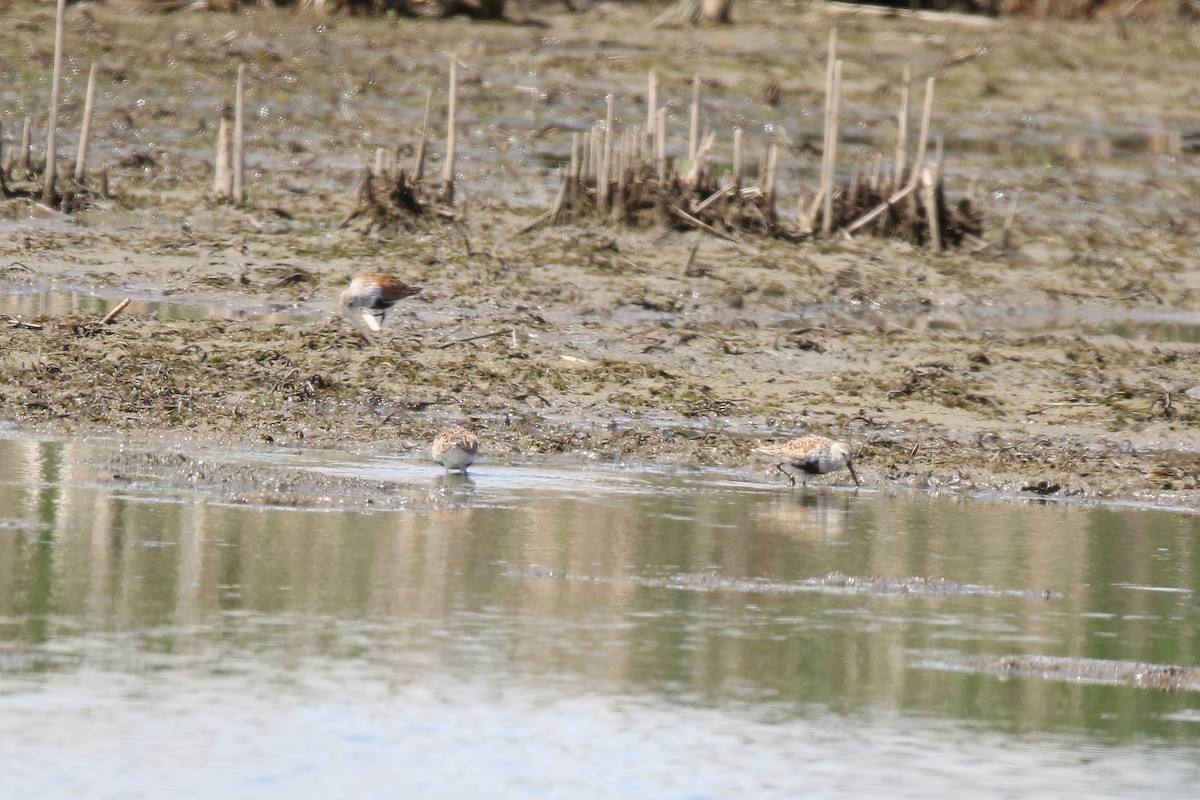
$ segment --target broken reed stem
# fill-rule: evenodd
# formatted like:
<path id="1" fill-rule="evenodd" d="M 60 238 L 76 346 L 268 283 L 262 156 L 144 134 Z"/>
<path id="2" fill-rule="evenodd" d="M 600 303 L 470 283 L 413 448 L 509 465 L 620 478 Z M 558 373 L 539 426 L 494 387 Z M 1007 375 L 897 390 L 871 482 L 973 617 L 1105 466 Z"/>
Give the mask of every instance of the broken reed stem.
<path id="1" fill-rule="evenodd" d="M 695 261 L 701 244 L 703 240 L 702 237 L 697 237 L 690 251 L 687 259 L 680 273 L 681 277 L 688 277 L 691 273 L 691 269 Z"/>
<path id="2" fill-rule="evenodd" d="M 235 114 L 233 136 L 232 175 L 232 200 L 235 205 L 242 206 L 245 201 L 244 170 L 244 82 L 245 66 L 242 62 L 238 67 L 235 101 Z"/>
<path id="3" fill-rule="evenodd" d="M 942 242 L 936 194 L 936 186 L 934 182 L 933 169 L 926 167 L 921 170 L 922 196 L 926 207 L 927 219 L 930 235 L 930 245 L 936 251 L 942 251 Z"/>
<path id="4" fill-rule="evenodd" d="M 776 169 L 778 148 L 777 143 L 773 142 L 768 147 L 766 166 L 763 190 L 766 197 L 766 208 L 771 220 L 775 220 Z"/>
<path id="5" fill-rule="evenodd" d="M 89 145 L 90 135 L 94 109 L 97 66 L 94 62 L 90 67 L 85 99 L 85 103 L 77 154 L 73 176 L 75 183 L 82 183 L 85 175 L 86 158 Z"/>
<path id="6" fill-rule="evenodd" d="M 101 324 L 107 325 L 111 324 L 123 310 L 131 304 L 131 298 L 125 298 L 116 306 L 109 311 L 101 320 Z"/>
<path id="7" fill-rule="evenodd" d="M 689 161 L 694 162 L 696 159 L 699 143 L 700 97 L 700 88 L 701 84 L 700 75 L 696 74 L 693 78 L 693 94 L 689 130 Z"/>
<path id="8" fill-rule="evenodd" d="M 861 177 L 861 161 L 856 157 L 855 162 L 851 170 L 850 180 L 847 194 L 846 205 L 851 208 L 855 207 L 858 196 Z"/>
<path id="9" fill-rule="evenodd" d="M 216 198 L 227 201 L 232 198 L 232 181 L 231 160 L 232 132 L 229 120 L 223 117 L 220 121 L 217 140 L 217 147 L 212 191 Z"/>
<path id="10" fill-rule="evenodd" d="M 932 112 L 935 78 L 929 76 L 927 80 L 921 126 L 917 146 L 917 152 L 913 162 L 911 175 L 909 183 L 915 186 L 919 180 L 921 172 L 924 166 L 924 162 L 927 150 L 927 142 Z"/>
<path id="11" fill-rule="evenodd" d="M 515 235 L 521 235 L 530 231 L 546 222 L 553 224 L 557 222 L 558 217 L 561 213 L 566 192 L 566 176 L 563 176 L 554 206 L 549 210 L 543 213 L 533 220 L 520 227 L 515 231 Z"/>
<path id="12" fill-rule="evenodd" d="M 1017 189 L 1010 204 L 1003 226 L 1001 242 L 1002 249 L 1007 250 L 1011 249 L 1011 242 L 1012 230 L 1019 201 L 1022 191 L 1021 189 Z"/>
<path id="13" fill-rule="evenodd" d="M 587 158 L 584 158 L 583 165 L 583 179 L 590 183 L 595 179 L 596 170 L 599 170 L 600 154 L 600 138 L 594 126 L 588 133 L 587 144 Z"/>
<path id="14" fill-rule="evenodd" d="M 728 185 L 715 192 L 693 209 L 693 214 L 699 214 L 715 203 L 731 195 L 737 196 L 738 190 L 732 185 Z"/>
<path id="15" fill-rule="evenodd" d="M 940 184 L 942 180 L 942 174 L 944 167 L 944 135 L 938 135 L 935 141 L 935 152 L 933 162 L 933 176 L 935 184 Z"/>
<path id="16" fill-rule="evenodd" d="M 627 178 L 630 166 L 630 154 L 633 149 L 632 137 L 628 134 L 622 137 L 622 142 L 618 153 L 616 193 L 612 204 L 611 217 L 614 222 L 618 222 L 624 217 L 625 201 L 627 190 Z"/>
<path id="17" fill-rule="evenodd" d="M 667 205 L 666 207 L 669 214 L 684 222 L 721 239 L 732 242 L 738 241 L 731 236 L 702 221 L 673 205 Z"/>
<path id="18" fill-rule="evenodd" d="M 741 128 L 734 128 L 733 149 L 732 178 L 732 183 L 735 188 L 740 190 L 743 182 L 743 167 L 742 156 L 743 132 Z"/>
<path id="19" fill-rule="evenodd" d="M 829 147 L 826 171 L 824 176 L 822 230 L 822 235 L 827 236 L 832 232 L 833 222 L 833 191 L 839 135 L 840 87 L 842 68 L 842 61 L 838 60 L 833 64 L 832 92 L 829 104 L 827 127 Z"/>
<path id="20" fill-rule="evenodd" d="M 376 148 L 373 170 L 373 174 L 376 179 L 387 180 L 387 174 L 386 157 L 384 148 L 378 147 Z"/>
<path id="21" fill-rule="evenodd" d="M 12 152 L 10 147 L 5 151 L 3 136 L 2 125 L 0 125 L 0 199 L 8 199 L 11 195 L 5 181 L 5 175 L 8 173 L 11 166 Z"/>
<path id="22" fill-rule="evenodd" d="M 454 171 L 456 143 L 457 89 L 458 80 L 457 73 L 457 52 L 450 55 L 447 121 L 446 157 L 443 167 L 442 200 L 446 205 L 452 205 L 454 196 Z"/>
<path id="23" fill-rule="evenodd" d="M 589 131 L 584 131 L 579 134 L 578 153 L 578 159 L 579 163 L 577 175 L 578 190 L 581 198 L 584 196 L 587 183 L 587 160 L 589 156 Z M 574 136 L 573 134 L 573 147 L 575 147 Z"/>
<path id="24" fill-rule="evenodd" d="M 565 175 L 560 182 L 560 186 L 555 203 L 550 212 L 550 224 L 557 225 L 563 213 L 567 191 L 567 180 Z"/>
<path id="25" fill-rule="evenodd" d="M 665 181 L 666 169 L 666 113 L 667 109 L 664 107 L 658 110 L 656 132 L 656 149 L 655 156 L 658 166 L 658 178 L 660 185 Z"/>
<path id="26" fill-rule="evenodd" d="M 656 70 L 650 69 L 648 76 L 647 111 L 647 119 L 646 136 L 651 143 L 650 147 L 653 153 L 657 151 L 653 144 L 653 139 L 657 130 L 657 100 L 658 80 Z"/>
<path id="27" fill-rule="evenodd" d="M 612 147 L 611 143 L 613 119 L 613 96 L 610 92 L 606 97 L 606 116 L 605 129 L 603 134 L 602 151 L 599 179 L 597 183 L 597 206 L 602 211 L 608 206 L 610 184 Z"/>
<path id="28" fill-rule="evenodd" d="M 414 157 L 413 170 L 414 182 L 419 183 L 423 178 L 424 165 L 427 147 L 428 131 L 433 95 L 433 89 L 427 89 L 426 100 L 422 124 L 420 131 L 420 137 L 416 153 Z"/>
<path id="29" fill-rule="evenodd" d="M 54 45 L 54 53 L 47 142 L 46 163 L 43 188 L 42 201 L 45 205 L 53 207 L 55 203 L 56 163 L 56 133 L 62 66 L 65 23 L 65 10 L 66 0 L 58 0 L 56 11 L 56 23 Z"/>
<path id="30" fill-rule="evenodd" d="M 582 139 L 581 134 L 577 131 L 572 133 L 570 165 L 568 174 L 570 203 L 573 208 L 578 206 L 580 191 Z"/>
<path id="31" fill-rule="evenodd" d="M 686 180 L 694 187 L 698 187 L 703 180 L 704 174 L 704 166 L 708 160 L 711 149 L 715 141 L 716 133 L 708 133 L 704 140 L 692 157 L 689 167 L 689 172 Z"/>
<path id="32" fill-rule="evenodd" d="M 900 98 L 900 107 L 897 120 L 897 137 L 894 164 L 895 171 L 892 187 L 893 192 L 898 191 L 902 183 L 906 172 L 908 125 L 911 79 L 911 67 L 904 66 Z"/>
<path id="33" fill-rule="evenodd" d="M 914 192 L 917 184 L 911 182 L 903 188 L 896 192 L 886 200 L 868 213 L 863 215 L 848 226 L 844 228 L 844 233 L 848 236 L 876 219 L 896 203 L 904 199 Z"/>
<path id="34" fill-rule="evenodd" d="M 26 117 L 24 121 L 21 145 L 21 152 L 17 162 L 18 168 L 22 170 L 27 177 L 32 171 L 31 155 L 32 145 L 32 118 Z"/>

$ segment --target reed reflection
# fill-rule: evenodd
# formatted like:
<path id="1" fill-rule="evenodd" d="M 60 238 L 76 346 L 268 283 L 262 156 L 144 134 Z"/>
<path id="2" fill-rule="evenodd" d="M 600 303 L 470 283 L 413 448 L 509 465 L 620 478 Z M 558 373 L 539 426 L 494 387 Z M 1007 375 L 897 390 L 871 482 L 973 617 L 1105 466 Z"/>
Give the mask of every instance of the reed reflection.
<path id="1" fill-rule="evenodd" d="M 751 703 L 798 713 L 815 706 L 843 711 L 905 709 L 1032 727 L 1112 728 L 1100 707 L 1121 691 L 1039 680 L 1004 681 L 963 670 L 913 668 L 916 663 L 1018 654 L 1142 660 L 1186 665 L 1200 662 L 1196 638 L 1197 524 L 1194 518 L 1164 513 L 857 495 L 834 491 L 662 481 L 662 489 L 569 494 L 534 488 L 496 498 L 469 477 L 429 475 L 430 510 L 368 513 L 233 506 L 199 492 L 162 496 L 79 466 L 95 462 L 86 443 L 0 438 L 0 508 L 6 509 L 0 544 L 0 648 L 84 650 L 99 637 L 116 637 L 125 649 L 116 668 L 131 669 L 149 651 L 180 667 L 250 658 L 292 663 L 306 654 L 371 659 L 408 681 L 432 671 L 477 679 L 581 682 L 595 691 L 647 693 L 691 704 Z M 1176 701 L 1129 689 L 1123 723 L 1132 731 L 1163 728 L 1156 716 Z"/>

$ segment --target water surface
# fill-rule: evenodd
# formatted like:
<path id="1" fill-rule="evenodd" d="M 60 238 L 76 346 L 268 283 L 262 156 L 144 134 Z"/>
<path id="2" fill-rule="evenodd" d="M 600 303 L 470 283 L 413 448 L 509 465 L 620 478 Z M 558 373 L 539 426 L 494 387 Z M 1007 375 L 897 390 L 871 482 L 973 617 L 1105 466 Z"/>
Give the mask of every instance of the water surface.
<path id="1" fill-rule="evenodd" d="M 998 674 L 999 658 L 1045 656 L 1067 663 L 1199 665 L 1200 517 L 1167 511 L 906 496 L 836 485 L 792 491 L 759 475 L 674 475 L 640 470 L 481 463 L 467 481 L 447 476 L 415 455 L 366 458 L 318 452 L 189 453 L 194 457 L 313 475 L 312 485 L 289 478 L 293 507 L 251 505 L 214 488 L 114 470 L 116 443 L 37 439 L 11 433 L 0 435 L 0 758 L 6 766 L 0 797 L 688 797 L 1192 797 L 1200 779 L 1200 693 L 1155 691 L 1093 677 Z M 334 482 L 348 478 L 395 481 L 403 501 L 376 511 L 366 489 L 338 493 Z"/>

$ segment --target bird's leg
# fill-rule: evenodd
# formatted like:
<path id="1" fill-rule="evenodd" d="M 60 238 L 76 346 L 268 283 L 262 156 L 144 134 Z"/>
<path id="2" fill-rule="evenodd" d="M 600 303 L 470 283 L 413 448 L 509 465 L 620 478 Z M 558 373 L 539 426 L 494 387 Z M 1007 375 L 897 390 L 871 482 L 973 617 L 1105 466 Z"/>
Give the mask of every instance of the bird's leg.
<path id="1" fill-rule="evenodd" d="M 789 470 L 785 469 L 784 463 L 777 463 L 776 465 L 777 469 L 783 473 L 789 480 L 791 485 L 794 486 L 795 484 L 795 478 Z"/>

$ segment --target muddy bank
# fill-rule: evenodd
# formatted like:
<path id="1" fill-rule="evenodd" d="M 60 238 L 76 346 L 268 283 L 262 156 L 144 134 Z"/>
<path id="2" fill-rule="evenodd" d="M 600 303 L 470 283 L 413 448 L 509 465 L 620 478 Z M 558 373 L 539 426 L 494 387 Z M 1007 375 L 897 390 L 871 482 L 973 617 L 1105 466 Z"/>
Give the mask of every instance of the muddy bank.
<path id="1" fill-rule="evenodd" d="M 92 317 L 29 317 L 7 322 L 7 346 L 0 360 L 0 393 L 8 420 L 53 432 L 179 431 L 208 444 L 337 447 L 376 452 L 414 452 L 424 448 L 438 425 L 467 420 L 479 429 L 491 457 L 517 460 L 551 454 L 609 461 L 651 461 L 689 467 L 753 464 L 750 447 L 760 437 L 818 430 L 850 438 L 860 451 L 861 473 L 871 484 L 1093 498 L 1136 498 L 1189 505 L 1194 502 L 1200 444 L 1194 431 L 1195 399 L 1166 389 L 1191 382 L 1196 345 L 1137 342 L 1118 337 L 903 328 L 873 315 L 843 318 L 815 311 L 803 319 L 754 320 L 738 314 L 698 321 L 657 318 L 621 322 L 621 306 L 598 322 L 593 314 L 516 305 L 430 328 L 444 298 L 432 290 L 412 315 L 398 315 L 382 343 L 371 347 L 344 322 L 174 321 L 123 315 L 109 326 Z"/>
<path id="2" fill-rule="evenodd" d="M 812 431 L 852 439 L 866 480 L 874 486 L 1200 505 L 1195 358 L 1200 324 L 1194 196 L 1200 177 L 1176 98 L 1193 87 L 1195 58 L 1164 75 L 1160 58 L 1197 49 L 1186 31 L 1005 23 L 984 30 L 903 20 L 851 19 L 749 5 L 733 30 L 650 32 L 647 15 L 624 7 L 547 17 L 548 28 L 343 19 L 315 26 L 293 14 L 167 16 L 151 45 L 171 66 L 157 71 L 127 56 L 139 19 L 103 7 L 73 10 L 73 74 L 98 57 L 108 82 L 96 115 L 115 197 L 66 220 L 30 218 L 28 199 L 6 200 L 0 234 L 0 291 L 14 300 L 0 320 L 0 420 L 55 432 L 169 436 L 214 447 L 329 447 L 374 452 L 417 452 L 447 420 L 476 425 L 491 457 L 516 460 L 549 456 L 723 468 L 755 464 L 766 481 L 777 478 L 749 454 L 755 440 Z M 708 118 L 787 139 L 781 206 L 800 202 L 815 163 L 804 146 L 817 135 L 826 32 L 837 23 L 847 62 L 846 126 L 862 133 L 847 161 L 890 147 L 895 75 L 905 63 L 938 77 L 937 127 L 947 135 L 948 173 L 962 185 L 974 174 L 991 202 L 982 246 L 934 253 L 911 243 L 868 238 L 795 244 L 750 237 L 733 244 L 689 233 L 585 227 L 513 233 L 545 208 L 574 127 L 593 123 L 606 91 L 622 90 L 621 123 L 636 119 L 646 69 L 656 67 L 676 123 L 695 72 L 704 71 Z M 377 146 L 410 145 L 426 88 L 440 85 L 446 47 L 466 48 L 460 218 L 369 235 L 336 225 L 355 206 L 354 183 Z M 251 204 L 239 210 L 204 200 L 214 128 L 238 60 L 250 61 L 259 125 L 251 134 Z M 392 315 L 380 345 L 369 346 L 332 313 L 334 296 L 362 270 L 394 271 L 425 289 Z M 68 289 L 89 296 L 146 298 L 104 326 L 95 307 L 48 312 L 19 298 L 52 299 Z M 30 68 L 0 97 L 9 115 L 36 114 L 44 78 Z M 1012 248 L 999 247 L 998 225 L 1016 188 L 1024 197 Z M 1165 151 L 1134 145 L 1160 129 L 1174 132 Z M 173 319 L 163 302 L 191 304 L 200 318 Z M 27 39 L 0 31 L 0 47 L 15 54 Z M 68 88 L 67 108 L 78 114 L 79 81 Z M 29 9 L 24 31 L 48 15 Z M 812 46 L 797 60 L 797 35 Z"/>

